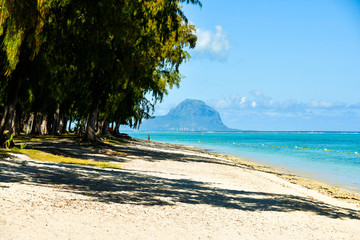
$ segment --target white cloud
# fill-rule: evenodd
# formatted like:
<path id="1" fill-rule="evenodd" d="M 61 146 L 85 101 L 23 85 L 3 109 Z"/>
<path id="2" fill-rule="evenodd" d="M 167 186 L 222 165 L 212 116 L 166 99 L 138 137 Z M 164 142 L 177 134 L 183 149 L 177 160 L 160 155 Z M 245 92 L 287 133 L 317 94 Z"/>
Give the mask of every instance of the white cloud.
<path id="1" fill-rule="evenodd" d="M 209 48 L 211 46 L 212 34 L 210 31 L 204 31 L 200 29 L 198 29 L 197 32 L 197 38 L 198 36 L 196 48 L 197 50 L 201 50 Z"/>
<path id="2" fill-rule="evenodd" d="M 246 97 L 242 97 L 240 102 L 239 103 L 240 105 L 245 103 L 247 98 Z"/>
<path id="3" fill-rule="evenodd" d="M 316 108 L 337 108 L 346 107 L 346 104 L 339 102 L 334 102 L 322 101 L 318 101 L 314 100 L 309 103 L 309 107 Z"/>
<path id="4" fill-rule="evenodd" d="M 197 34 L 196 34 L 198 38 L 197 43 L 195 50 L 198 56 L 203 57 L 209 58 L 213 60 L 218 60 L 222 61 L 226 59 L 228 54 L 228 51 L 231 47 L 229 41 L 227 40 L 227 36 L 223 29 L 219 24 L 215 28 L 216 32 L 211 31 L 209 30 L 197 29 Z"/>
<path id="5" fill-rule="evenodd" d="M 345 103 L 316 100 L 311 101 L 306 103 L 302 103 L 295 100 L 279 101 L 275 101 L 270 97 L 259 91 L 251 91 L 249 96 L 243 96 L 235 95 L 228 98 L 222 98 L 210 101 L 209 104 L 213 106 L 220 111 L 230 113 L 237 113 L 242 115 L 253 114 L 260 114 L 268 116 L 289 117 L 305 118 L 317 116 L 330 116 L 352 115 L 360 116 L 360 104 L 356 105 L 350 105 Z"/>
<path id="6" fill-rule="evenodd" d="M 248 130 L 269 130 L 316 131 L 360 131 L 360 103 L 356 104 L 351 104 L 335 101 L 314 100 L 306 102 L 300 102 L 295 100 L 277 101 L 261 92 L 253 90 L 247 96 L 235 95 L 212 100 L 207 103 L 218 110 L 224 123 L 230 127 L 237 129 Z"/>
<path id="7" fill-rule="evenodd" d="M 215 105 L 217 109 L 218 108 L 226 108 L 230 106 L 231 103 L 232 102 L 224 98 L 220 98 Z"/>

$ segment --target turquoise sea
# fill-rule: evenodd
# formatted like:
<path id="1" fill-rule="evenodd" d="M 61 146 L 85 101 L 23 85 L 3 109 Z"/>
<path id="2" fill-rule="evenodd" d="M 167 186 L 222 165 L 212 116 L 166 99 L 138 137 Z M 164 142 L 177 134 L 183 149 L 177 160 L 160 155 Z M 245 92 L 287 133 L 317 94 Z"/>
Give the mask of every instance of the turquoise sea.
<path id="1" fill-rule="evenodd" d="M 289 173 L 319 181 L 321 181 L 334 186 L 338 186 L 360 194 L 360 133 L 356 132 L 250 132 L 228 133 L 191 133 L 137 132 L 126 132 L 132 137 L 142 139 L 147 139 L 149 134 L 153 141 L 181 144 L 193 146 L 212 151 L 250 158 L 254 162 L 270 167 L 282 172 Z"/>

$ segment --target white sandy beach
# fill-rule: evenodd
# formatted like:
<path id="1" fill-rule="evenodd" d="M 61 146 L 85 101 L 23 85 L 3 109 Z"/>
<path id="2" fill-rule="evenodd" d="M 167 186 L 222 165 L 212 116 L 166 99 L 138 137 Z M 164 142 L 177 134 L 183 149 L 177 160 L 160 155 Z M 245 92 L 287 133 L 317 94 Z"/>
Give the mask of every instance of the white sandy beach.
<path id="1" fill-rule="evenodd" d="M 115 151 L 121 151 L 124 155 L 112 155 L 88 148 L 79 150 L 79 154 L 89 159 L 98 159 L 119 162 L 123 169 L 119 170 L 41 162 L 29 160 L 25 163 L 21 160 L 12 158 L 0 159 L 0 239 L 360 239 L 360 206 L 355 203 L 349 203 L 326 196 L 314 191 L 288 182 L 273 174 L 258 171 L 212 155 L 166 144 L 162 144 L 149 141 L 132 141 L 129 145 L 111 147 Z M 62 148 L 69 151 L 74 151 L 74 144 L 64 142 Z M 37 142 L 33 147 L 40 149 L 50 149 L 56 145 L 43 146 Z"/>

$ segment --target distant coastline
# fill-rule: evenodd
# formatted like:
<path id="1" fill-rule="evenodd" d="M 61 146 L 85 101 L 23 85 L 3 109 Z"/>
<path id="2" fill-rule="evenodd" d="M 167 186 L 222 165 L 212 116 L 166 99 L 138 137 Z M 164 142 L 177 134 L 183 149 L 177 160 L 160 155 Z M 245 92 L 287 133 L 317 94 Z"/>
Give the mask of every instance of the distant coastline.
<path id="1" fill-rule="evenodd" d="M 235 132 L 240 131 L 236 129 L 232 129 L 228 127 L 223 123 L 219 113 L 213 108 L 207 105 L 203 101 L 194 99 L 186 99 L 180 103 L 174 108 L 170 110 L 170 111 L 167 115 L 155 117 L 151 119 L 144 120 L 140 127 L 140 131 L 159 131 L 182 132 Z"/>

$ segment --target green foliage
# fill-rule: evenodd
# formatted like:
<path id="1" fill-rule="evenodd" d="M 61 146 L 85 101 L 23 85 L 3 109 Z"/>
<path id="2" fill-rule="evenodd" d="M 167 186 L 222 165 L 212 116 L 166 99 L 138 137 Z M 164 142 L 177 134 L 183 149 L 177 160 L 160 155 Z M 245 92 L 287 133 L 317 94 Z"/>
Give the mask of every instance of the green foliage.
<path id="1" fill-rule="evenodd" d="M 24 142 L 20 143 L 20 148 L 21 150 L 25 148 L 28 142 Z"/>
<path id="2" fill-rule="evenodd" d="M 17 64 L 19 60 L 20 48 L 22 41 L 23 35 L 23 31 L 17 31 L 11 34 L 10 31 L 14 31 L 12 29 L 8 29 L 8 31 L 4 40 L 4 50 L 6 53 L 8 64 L 8 68 L 5 74 L 8 75 L 15 69 Z"/>
<path id="3" fill-rule="evenodd" d="M 178 87 L 182 77 L 178 67 L 190 57 L 186 49 L 196 47 L 195 27 L 189 23 L 182 9 L 181 3 L 193 4 L 201 6 L 201 2 L 197 0 L 120 0 L 81 1 L 75 0 L 38 0 L 18 1 L 0 0 L 0 51 L 1 63 L 0 74 L 15 86 L 14 82 L 22 83 L 17 98 L 17 115 L 26 116 L 32 112 L 45 114 L 51 117 L 59 105 L 62 115 L 78 120 L 88 118 L 90 113 L 97 109 L 97 115 L 109 121 L 117 121 L 121 118 L 121 123 L 136 127 L 141 124 L 142 119 L 151 117 L 155 104 L 161 101 L 171 88 Z M 0 89 L 0 99 L 9 98 L 14 90 L 7 86 Z M 0 112 L 5 102 L 0 100 Z"/>
<path id="4" fill-rule="evenodd" d="M 20 0 L 16 1 L 2 0 L 0 3 L 0 26 L 1 28 L 0 35 L 5 35 L 3 42 L 3 49 L 6 53 L 8 64 L 7 63 L 6 75 L 10 75 L 15 70 L 18 63 L 20 61 L 19 56 L 22 49 L 22 45 L 27 48 L 28 48 L 30 57 L 33 58 L 38 53 L 41 43 L 40 34 L 44 25 L 44 21 L 43 20 L 47 13 L 52 2 L 56 1 L 47 0 Z"/>
<path id="5" fill-rule="evenodd" d="M 16 140 L 14 139 L 15 135 L 14 133 L 10 133 L 9 131 L 5 131 L 4 134 L 5 134 L 7 138 L 5 142 L 4 141 L 4 145 L 6 149 L 10 149 L 11 144 L 15 142 Z M 24 149 L 26 146 L 28 142 L 29 141 L 24 141 L 26 142 L 20 142 L 20 149 Z"/>
<path id="6" fill-rule="evenodd" d="M 13 141 L 14 134 L 9 132 L 10 131 L 5 131 L 4 133 L 6 134 L 7 138 L 7 139 L 4 143 L 6 149 L 10 149 L 11 144 Z"/>

